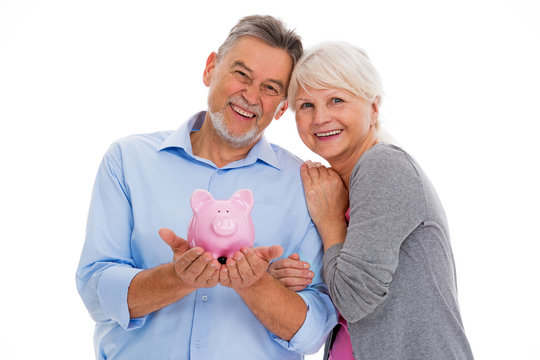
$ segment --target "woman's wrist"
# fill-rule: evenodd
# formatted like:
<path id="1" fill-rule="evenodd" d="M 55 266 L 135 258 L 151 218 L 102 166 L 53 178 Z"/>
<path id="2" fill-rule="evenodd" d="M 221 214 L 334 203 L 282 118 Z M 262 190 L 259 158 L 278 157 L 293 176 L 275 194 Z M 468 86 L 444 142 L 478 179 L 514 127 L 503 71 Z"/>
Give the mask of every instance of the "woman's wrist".
<path id="1" fill-rule="evenodd" d="M 347 230 L 347 223 L 344 217 L 343 219 L 336 219 L 332 220 L 328 219 L 317 224 L 317 229 L 322 239 L 325 251 L 329 248 L 337 244 L 344 243 L 346 238 Z"/>

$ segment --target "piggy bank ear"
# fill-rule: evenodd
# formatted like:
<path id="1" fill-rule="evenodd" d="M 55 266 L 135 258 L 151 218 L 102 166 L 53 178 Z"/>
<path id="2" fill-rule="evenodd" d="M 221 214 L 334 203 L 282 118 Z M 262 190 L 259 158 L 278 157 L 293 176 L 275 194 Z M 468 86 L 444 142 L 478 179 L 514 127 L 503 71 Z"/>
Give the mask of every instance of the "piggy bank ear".
<path id="1" fill-rule="evenodd" d="M 232 201 L 242 207 L 242 209 L 248 212 L 252 209 L 254 200 L 253 197 L 252 191 L 248 189 L 244 189 L 236 192 L 232 195 L 231 200 Z"/>
<path id="2" fill-rule="evenodd" d="M 204 204 L 214 201 L 213 197 L 212 196 L 208 191 L 199 189 L 193 192 L 191 199 L 191 206 L 194 213 L 196 213 L 201 210 Z"/>

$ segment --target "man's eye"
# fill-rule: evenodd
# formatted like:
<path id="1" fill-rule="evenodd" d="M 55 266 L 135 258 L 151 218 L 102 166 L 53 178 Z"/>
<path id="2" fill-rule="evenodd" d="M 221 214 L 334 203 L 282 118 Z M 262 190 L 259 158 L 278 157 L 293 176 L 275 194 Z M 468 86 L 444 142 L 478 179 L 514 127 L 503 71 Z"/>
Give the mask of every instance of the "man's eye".
<path id="1" fill-rule="evenodd" d="M 233 70 L 233 74 L 236 79 L 244 83 L 249 82 L 249 78 L 247 74 L 239 70 L 235 70 L 234 72 Z"/>
<path id="2" fill-rule="evenodd" d="M 263 85 L 262 88 L 262 90 L 265 95 L 274 96 L 279 95 L 279 91 L 274 87 L 270 85 Z"/>

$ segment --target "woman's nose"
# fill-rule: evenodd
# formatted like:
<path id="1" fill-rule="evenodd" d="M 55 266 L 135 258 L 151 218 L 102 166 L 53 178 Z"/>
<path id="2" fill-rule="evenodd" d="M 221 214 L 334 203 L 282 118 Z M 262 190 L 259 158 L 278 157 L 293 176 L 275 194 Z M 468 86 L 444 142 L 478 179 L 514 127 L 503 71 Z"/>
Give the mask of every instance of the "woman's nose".
<path id="1" fill-rule="evenodd" d="M 330 114 L 325 107 L 316 107 L 314 111 L 313 122 L 314 124 L 318 125 L 323 124 L 330 121 L 331 118 Z"/>

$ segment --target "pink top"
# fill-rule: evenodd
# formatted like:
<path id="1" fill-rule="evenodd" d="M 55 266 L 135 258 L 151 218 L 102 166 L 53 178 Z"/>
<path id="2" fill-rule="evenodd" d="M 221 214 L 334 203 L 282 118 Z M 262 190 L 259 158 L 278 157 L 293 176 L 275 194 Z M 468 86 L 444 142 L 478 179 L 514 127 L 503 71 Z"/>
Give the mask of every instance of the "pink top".
<path id="1" fill-rule="evenodd" d="M 329 352 L 329 360 L 354 360 L 352 345 L 347 323 L 340 313 L 338 313 L 339 317 L 338 322 L 341 326 L 338 331 Z M 345 215 L 348 222 L 350 218 L 349 216 L 350 209 L 348 209 Z"/>

